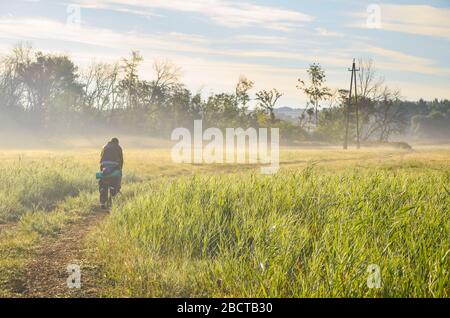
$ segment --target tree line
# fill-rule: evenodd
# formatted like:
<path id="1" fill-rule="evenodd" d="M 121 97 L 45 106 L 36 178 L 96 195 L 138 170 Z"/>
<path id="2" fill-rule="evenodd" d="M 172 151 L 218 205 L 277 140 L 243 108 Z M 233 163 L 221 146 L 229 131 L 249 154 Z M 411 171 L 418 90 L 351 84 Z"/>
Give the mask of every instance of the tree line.
<path id="1" fill-rule="evenodd" d="M 152 70 L 154 75 L 153 80 L 145 80 L 140 77 L 139 72 L 143 59 L 139 52 L 133 51 L 130 56 L 113 63 L 93 62 L 88 68 L 80 69 L 66 54 L 49 54 L 38 51 L 25 44 L 19 44 L 8 53 L 0 58 L 0 123 L 7 128 L 10 123 L 40 132 L 79 132 L 109 130 L 132 134 L 143 134 L 166 138 L 175 127 L 192 127 L 194 119 L 202 119 L 205 127 L 279 127 L 282 139 L 290 142 L 309 140 L 331 141 L 337 142 L 343 139 L 345 116 L 347 110 L 353 124 L 356 102 L 348 100 L 349 90 L 327 87 L 325 70 L 317 63 L 311 64 L 304 77 L 298 79 L 297 88 L 309 100 L 305 105 L 299 105 L 303 110 L 296 122 L 283 120 L 276 117 L 276 109 L 283 94 L 276 88 L 258 91 L 253 94 L 254 82 L 244 76 L 240 77 L 232 93 L 212 93 L 205 98 L 200 92 L 192 92 L 181 82 L 182 72 L 181 68 L 166 60 L 154 61 Z M 429 137 L 447 138 L 450 134 L 450 102 L 446 100 L 408 102 L 401 99 L 400 91 L 389 87 L 375 69 L 372 60 L 360 60 L 360 71 L 357 79 L 360 126 L 360 138 L 363 142 L 371 140 L 388 141 L 392 136 L 408 132 Z M 356 128 L 351 126 L 352 138 L 356 138 Z"/>

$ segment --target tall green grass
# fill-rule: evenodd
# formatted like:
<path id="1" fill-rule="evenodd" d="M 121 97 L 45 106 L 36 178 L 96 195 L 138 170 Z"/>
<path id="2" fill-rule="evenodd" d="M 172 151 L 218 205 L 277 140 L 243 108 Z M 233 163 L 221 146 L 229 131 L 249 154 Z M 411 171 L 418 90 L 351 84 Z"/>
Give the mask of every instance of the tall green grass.
<path id="1" fill-rule="evenodd" d="M 37 161 L 39 160 L 23 161 L 19 160 L 9 163 L 0 165 L 0 222 L 6 222 L 18 220 L 26 211 L 50 210 L 55 207 L 55 204 L 67 197 L 78 195 L 82 191 L 94 191 L 95 185 L 94 169 L 89 169 L 88 166 L 78 164 L 75 160 L 46 158 L 45 160 Z"/>
<path id="2" fill-rule="evenodd" d="M 107 295 L 158 297 L 172 296 L 283 297 L 449 297 L 450 215 L 449 180 L 449 171 L 405 169 L 346 169 L 332 173 L 317 172 L 309 168 L 301 171 L 290 171 L 271 176 L 249 174 L 209 177 L 190 177 L 136 186 L 133 191 L 141 193 L 115 209 L 109 219 L 94 235 L 98 258 L 103 264 L 110 288 Z M 369 264 L 377 264 L 381 270 L 381 289 L 370 289 L 367 284 Z"/>

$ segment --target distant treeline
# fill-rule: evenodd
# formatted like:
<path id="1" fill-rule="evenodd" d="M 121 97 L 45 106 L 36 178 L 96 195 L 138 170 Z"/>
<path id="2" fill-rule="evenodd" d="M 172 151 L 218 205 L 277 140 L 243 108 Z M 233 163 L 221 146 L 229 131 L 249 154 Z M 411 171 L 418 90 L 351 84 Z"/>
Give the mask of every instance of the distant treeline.
<path id="1" fill-rule="evenodd" d="M 191 127 L 195 119 L 202 119 L 205 127 L 279 127 L 282 139 L 290 141 L 316 140 L 325 141 L 342 141 L 344 131 L 345 111 L 349 109 L 352 132 L 355 139 L 355 101 L 348 102 L 348 91 L 327 88 L 325 72 L 319 64 L 312 64 L 307 72 L 305 80 L 299 79 L 297 85 L 300 94 L 307 96 L 308 104 L 298 106 L 305 109 L 296 122 L 287 121 L 276 117 L 275 110 L 278 100 L 283 94 L 274 88 L 250 94 L 255 84 L 244 76 L 240 77 L 233 93 L 214 93 L 205 98 L 201 94 L 189 91 L 181 81 L 181 69 L 169 61 L 155 61 L 153 65 L 154 80 L 141 80 L 138 71 L 143 60 L 139 52 L 132 52 L 131 56 L 114 63 L 93 63 L 85 69 L 79 69 L 68 55 L 48 54 L 37 51 L 26 45 L 19 44 L 9 54 L 0 57 L 0 123 L 3 130 L 25 129 L 40 132 L 60 132 L 71 133 L 108 130 L 132 134 L 143 134 L 157 137 L 168 138 L 175 127 Z M 372 61 L 360 60 L 361 71 L 358 76 L 360 128 L 361 140 L 387 141 L 390 137 L 407 132 L 428 138 L 448 138 L 450 134 L 450 101 L 444 100 L 409 102 L 401 100 L 400 93 L 389 88 L 374 70 Z"/>

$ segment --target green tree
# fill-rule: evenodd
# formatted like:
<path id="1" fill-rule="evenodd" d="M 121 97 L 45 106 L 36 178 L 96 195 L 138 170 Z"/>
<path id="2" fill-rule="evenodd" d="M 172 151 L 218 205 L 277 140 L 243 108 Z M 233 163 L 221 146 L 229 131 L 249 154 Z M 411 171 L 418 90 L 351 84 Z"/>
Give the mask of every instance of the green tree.
<path id="1" fill-rule="evenodd" d="M 276 118 L 275 117 L 274 111 L 277 101 L 284 95 L 281 93 L 276 89 L 273 89 L 269 91 L 263 90 L 256 93 L 256 99 L 258 102 L 258 106 L 269 116 L 270 120 L 271 123 L 275 123 Z"/>
<path id="2" fill-rule="evenodd" d="M 297 88 L 303 92 L 308 98 L 310 103 L 313 107 L 314 111 L 315 123 L 316 127 L 318 123 L 318 110 L 321 106 L 321 101 L 325 100 L 331 96 L 332 96 L 331 92 L 329 88 L 325 86 L 326 78 L 325 72 L 322 68 L 319 63 L 312 63 L 307 71 L 309 79 L 309 83 L 304 83 L 306 82 L 299 78 Z"/>
<path id="3" fill-rule="evenodd" d="M 82 86 L 78 81 L 77 66 L 65 55 L 57 55 L 45 54 L 39 52 L 35 54 L 35 61 L 21 63 L 19 67 L 19 72 L 21 80 L 25 85 L 27 99 L 26 104 L 26 108 L 32 112 L 32 117 L 36 119 L 38 124 L 46 126 L 59 121 L 62 125 L 70 121 L 70 115 L 65 116 L 63 123 L 55 114 L 64 114 L 76 111 L 80 104 L 82 93 Z"/>
<path id="4" fill-rule="evenodd" d="M 126 109 L 138 109 L 138 92 L 139 78 L 138 69 L 140 64 L 143 60 L 143 58 L 138 51 L 132 51 L 130 58 L 122 58 L 122 70 L 124 74 L 124 78 L 120 81 L 120 89 L 125 97 Z"/>
<path id="5" fill-rule="evenodd" d="M 248 91 L 252 89 L 254 85 L 254 82 L 253 82 L 244 76 L 241 76 L 236 86 L 235 93 L 236 100 L 236 104 L 241 106 L 246 112 L 247 108 L 247 104 L 248 104 L 250 100 L 250 95 L 249 97 Z"/>
<path id="6" fill-rule="evenodd" d="M 340 141 L 344 138 L 345 124 L 345 111 L 344 111 L 348 104 L 348 100 L 349 90 L 341 90 L 337 91 L 337 95 L 336 102 L 332 106 L 321 111 L 319 115 L 319 119 L 318 125 L 313 135 L 318 139 L 325 141 L 331 141 L 336 142 Z"/>

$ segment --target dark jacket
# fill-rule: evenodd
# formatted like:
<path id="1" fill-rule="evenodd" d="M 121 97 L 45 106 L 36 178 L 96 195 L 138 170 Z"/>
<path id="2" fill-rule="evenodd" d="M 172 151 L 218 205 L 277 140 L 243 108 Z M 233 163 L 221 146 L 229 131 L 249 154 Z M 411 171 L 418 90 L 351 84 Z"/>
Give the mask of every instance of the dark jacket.
<path id="1" fill-rule="evenodd" d="M 116 143 L 112 142 L 108 142 L 103 148 L 101 155 L 100 164 L 105 161 L 113 161 L 118 163 L 119 165 L 119 169 L 123 169 L 123 155 L 122 148 Z"/>

